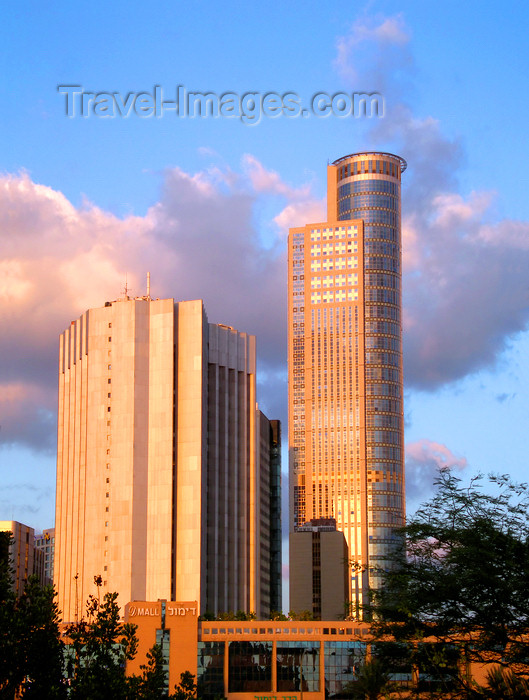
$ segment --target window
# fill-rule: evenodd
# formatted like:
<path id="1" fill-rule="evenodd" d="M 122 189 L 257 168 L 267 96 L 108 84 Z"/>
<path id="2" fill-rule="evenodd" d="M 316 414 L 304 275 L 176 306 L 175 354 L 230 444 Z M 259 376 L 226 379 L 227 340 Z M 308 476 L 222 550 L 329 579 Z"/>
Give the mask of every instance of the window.
<path id="1" fill-rule="evenodd" d="M 271 675 L 272 655 L 272 642 L 241 642 L 229 642 L 229 692 L 243 692 L 270 691 L 272 687 Z"/>

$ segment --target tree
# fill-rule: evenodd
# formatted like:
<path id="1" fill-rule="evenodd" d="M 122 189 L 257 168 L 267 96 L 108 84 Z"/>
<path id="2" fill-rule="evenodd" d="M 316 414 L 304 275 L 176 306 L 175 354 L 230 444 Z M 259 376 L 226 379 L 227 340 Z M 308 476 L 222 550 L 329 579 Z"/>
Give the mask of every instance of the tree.
<path id="1" fill-rule="evenodd" d="M 59 615 L 52 586 L 41 586 L 36 576 L 31 576 L 28 580 L 23 594 L 17 599 L 12 583 L 12 575 L 9 562 L 9 548 L 12 542 L 11 532 L 1 532 L 0 537 L 0 698 L 38 698 L 43 700 L 65 698 L 62 670 L 62 660 L 63 648 L 59 631 Z"/>
<path id="2" fill-rule="evenodd" d="M 451 679 L 467 694 L 476 691 L 471 682 L 452 670 L 458 666 L 447 662 L 455 648 L 464 662 L 496 662 L 515 672 L 517 676 L 529 677 L 529 531 L 529 488 L 527 484 L 514 484 L 507 475 L 489 477 L 487 492 L 482 487 L 482 477 L 475 478 L 467 488 L 449 470 L 439 473 L 437 494 L 419 510 L 402 531 L 402 547 L 391 555 L 383 575 L 384 587 L 374 593 L 366 612 L 373 621 L 373 631 L 379 637 L 390 634 L 396 640 L 410 643 L 410 649 L 418 651 L 421 640 L 434 643 L 420 646 L 421 654 L 430 654 L 429 663 L 435 665 L 442 676 L 458 676 Z"/>
<path id="3" fill-rule="evenodd" d="M 166 686 L 166 674 L 163 665 L 162 647 L 156 643 L 147 653 L 147 663 L 140 666 L 142 672 L 141 676 L 128 677 L 131 697 L 143 700 L 157 700 L 168 697 Z"/>
<path id="4" fill-rule="evenodd" d="M 347 683 L 343 690 L 343 694 L 359 700 L 377 700 L 382 692 L 390 690 L 391 686 L 390 679 L 390 674 L 386 672 L 385 668 L 381 661 L 375 658 L 362 664 L 356 674 L 356 679 Z"/>
<path id="5" fill-rule="evenodd" d="M 487 685 L 484 691 L 484 697 L 494 700 L 506 700 L 509 698 L 515 698 L 519 700 L 522 698 L 529 698 L 529 682 L 525 679 L 518 676 L 512 671 L 498 667 L 494 667 L 487 675 Z"/>
<path id="6" fill-rule="evenodd" d="M 71 683 L 70 698 L 101 700 L 111 697 L 115 700 L 128 698 L 132 682 L 125 674 L 126 662 L 134 658 L 137 650 L 136 626 L 129 623 L 123 624 L 120 619 L 119 607 L 116 601 L 118 593 L 105 593 L 102 604 L 98 598 L 90 595 L 87 605 L 87 619 L 68 626 L 66 633 L 71 643 L 71 656 L 67 668 Z M 95 577 L 95 585 L 101 586 L 100 577 Z"/>
<path id="7" fill-rule="evenodd" d="M 181 673 L 180 684 L 175 687 L 175 692 L 170 696 L 170 700 L 194 700 L 197 696 L 197 687 L 194 676 L 188 671 Z"/>
<path id="8" fill-rule="evenodd" d="M 18 619 L 18 635 L 16 642 L 20 646 L 24 673 L 24 680 L 19 691 L 20 697 L 29 700 L 54 700 L 66 697 L 63 673 L 63 657 L 64 645 L 60 638 L 58 605 L 55 600 L 55 592 L 52 585 L 42 586 L 36 576 L 30 577 L 23 593 L 16 605 L 16 615 Z"/>
<path id="9" fill-rule="evenodd" d="M 300 611 L 289 611 L 288 615 L 288 619 L 294 621 L 314 621 L 314 616 L 312 611 L 306 610 Z"/>

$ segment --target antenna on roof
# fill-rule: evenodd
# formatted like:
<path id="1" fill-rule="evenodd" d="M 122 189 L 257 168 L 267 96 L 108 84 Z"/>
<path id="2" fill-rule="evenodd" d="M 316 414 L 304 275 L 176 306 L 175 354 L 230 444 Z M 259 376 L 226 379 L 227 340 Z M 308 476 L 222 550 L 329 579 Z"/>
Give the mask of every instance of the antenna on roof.
<path id="1" fill-rule="evenodd" d="M 147 272 L 147 298 L 150 299 L 150 272 Z"/>
<path id="2" fill-rule="evenodd" d="M 126 276 L 124 290 L 123 295 L 124 293 L 124 298 L 127 299 L 129 298 L 128 295 L 129 290 L 128 285 L 128 274 L 126 274 Z"/>

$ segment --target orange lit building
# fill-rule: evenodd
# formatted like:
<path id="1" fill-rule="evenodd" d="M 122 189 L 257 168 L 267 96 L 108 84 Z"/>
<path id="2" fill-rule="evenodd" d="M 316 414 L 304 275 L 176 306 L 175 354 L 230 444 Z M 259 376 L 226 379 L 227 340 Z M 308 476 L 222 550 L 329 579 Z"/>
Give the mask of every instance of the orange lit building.
<path id="1" fill-rule="evenodd" d="M 126 666 L 129 673 L 140 673 L 140 665 L 145 662 L 145 654 L 155 642 L 161 643 L 170 691 L 178 683 L 182 672 L 189 671 L 196 677 L 199 698 L 228 698 L 232 700 L 286 700 L 320 700 L 337 694 L 347 682 L 355 678 L 355 671 L 366 658 L 369 648 L 369 627 L 362 623 L 267 621 L 199 621 L 197 613 L 197 604 L 193 602 L 143 602 L 134 601 L 125 606 L 125 621 L 136 624 L 139 643 L 137 657 Z"/>
<path id="2" fill-rule="evenodd" d="M 17 596 L 21 596 L 24 591 L 29 577 L 35 574 L 43 585 L 49 583 L 45 576 L 44 555 L 37 545 L 34 528 L 16 521 L 0 520 L 0 532 L 9 532 L 11 536 L 11 543 L 9 547 L 9 564 L 11 571 L 13 589 Z"/>
<path id="3" fill-rule="evenodd" d="M 255 338 L 225 325 L 209 324 L 201 301 L 154 300 L 148 296 L 134 299 L 126 297 L 86 312 L 60 336 L 57 483 L 54 581 L 58 592 L 58 605 L 66 622 L 80 619 L 88 594 L 95 593 L 94 576 L 101 576 L 103 591 L 118 591 L 120 600 L 197 600 L 201 613 L 243 610 L 268 617 L 272 602 L 277 603 L 281 581 L 270 573 L 276 569 L 278 538 L 271 538 L 273 511 L 277 499 L 268 495 L 279 487 L 278 426 L 274 429 L 256 406 Z"/>
<path id="4" fill-rule="evenodd" d="M 327 220 L 289 230 L 289 372 L 290 532 L 295 532 L 311 519 L 334 518 L 345 536 L 353 565 L 350 571 L 351 603 L 361 604 L 369 587 L 379 585 L 376 569 L 394 543 L 394 529 L 404 524 L 403 395 L 401 321 L 401 175 L 407 165 L 402 158 L 388 153 L 366 153 L 347 155 L 328 166 Z M 300 585 L 304 572 L 290 565 L 291 587 Z"/>
<path id="5" fill-rule="evenodd" d="M 379 641 L 371 638 L 369 624 L 356 621 L 285 621 L 229 620 L 204 621 L 198 619 L 196 602 L 134 601 L 125 606 L 125 621 L 137 624 L 138 650 L 137 657 L 126 665 L 128 673 L 141 674 L 140 665 L 145 663 L 147 651 L 157 642 L 161 645 L 168 688 L 172 691 L 179 682 L 181 673 L 188 671 L 195 677 L 198 686 L 197 697 L 203 700 L 320 700 L 344 697 L 347 684 L 356 680 L 363 664 L 373 657 L 382 656 L 385 667 L 396 687 L 390 698 L 417 697 L 417 689 L 421 691 L 420 697 L 430 697 L 429 690 L 437 687 L 440 681 L 447 683 L 454 673 L 483 683 L 489 665 L 469 662 L 468 656 L 454 657 L 453 664 L 445 668 L 443 677 L 428 662 L 428 654 L 421 654 L 420 646 L 427 648 L 438 640 L 420 640 L 415 661 L 384 654 L 384 646 L 390 639 Z"/>

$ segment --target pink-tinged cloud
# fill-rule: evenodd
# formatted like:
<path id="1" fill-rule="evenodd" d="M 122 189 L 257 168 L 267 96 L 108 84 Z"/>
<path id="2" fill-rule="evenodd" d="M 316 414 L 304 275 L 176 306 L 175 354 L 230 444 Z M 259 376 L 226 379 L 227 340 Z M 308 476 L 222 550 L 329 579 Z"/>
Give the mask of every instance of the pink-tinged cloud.
<path id="1" fill-rule="evenodd" d="M 445 445 L 425 439 L 406 445 L 406 494 L 408 499 L 414 501 L 418 499 L 425 500 L 432 494 L 435 480 L 442 469 L 464 470 L 467 466 L 467 461 L 465 457 L 455 455 Z"/>
<path id="2" fill-rule="evenodd" d="M 245 158 L 243 174 L 216 167 L 192 175 L 176 169 L 166 171 L 158 202 L 142 216 L 119 218 L 87 202 L 77 209 L 59 192 L 33 182 L 27 174 L 0 177 L 0 320 L 2 331 L 0 338 L 0 440 L 5 444 L 23 443 L 48 449 L 54 442 L 58 336 L 71 321 L 87 309 L 120 297 L 126 282 L 131 296 L 144 295 L 146 272 L 151 272 L 151 293 L 161 298 L 204 299 L 209 321 L 225 323 L 257 336 L 261 373 L 275 378 L 273 382 L 260 385 L 260 406 L 272 416 L 285 418 L 286 302 L 286 247 L 283 228 L 291 205 L 311 207 L 310 186 L 291 188 L 253 158 Z M 276 237 L 263 246 L 255 221 L 255 209 L 271 198 L 279 221 L 270 227 Z M 248 179 L 249 168 L 255 176 Z"/>
<path id="3" fill-rule="evenodd" d="M 316 199 L 312 193 L 310 183 L 297 188 L 291 186 L 284 182 L 276 171 L 265 168 L 254 156 L 247 154 L 243 157 L 243 169 L 255 192 L 283 196 L 288 202 L 280 212 L 272 220 L 284 236 L 288 235 L 289 228 L 302 225 L 305 223 L 323 221 L 326 215 L 326 201 Z"/>

